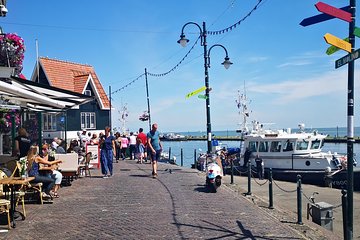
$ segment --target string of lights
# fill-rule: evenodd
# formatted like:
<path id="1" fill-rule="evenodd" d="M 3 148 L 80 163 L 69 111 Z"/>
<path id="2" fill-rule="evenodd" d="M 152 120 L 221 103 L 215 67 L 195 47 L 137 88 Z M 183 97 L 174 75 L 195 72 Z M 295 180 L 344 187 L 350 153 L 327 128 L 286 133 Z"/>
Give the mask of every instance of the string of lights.
<path id="1" fill-rule="evenodd" d="M 188 56 L 190 53 L 194 48 L 200 38 L 200 35 L 198 38 L 190 49 L 182 59 L 172 68 L 168 71 L 164 73 L 158 74 L 151 73 L 147 72 L 147 74 L 151 76 L 158 77 L 164 76 L 175 70 Z M 112 92 L 111 94 L 114 94 L 119 92 L 124 89 L 128 87 L 132 84 L 139 80 L 139 79 L 145 75 L 145 73 L 144 73 L 140 75 L 135 79 L 128 83 L 122 87 Z"/>
<path id="2" fill-rule="evenodd" d="M 183 58 L 172 68 L 168 71 L 164 73 L 157 74 L 148 72 L 147 74 L 151 76 L 157 77 L 161 77 L 166 75 L 176 70 L 177 67 L 179 67 L 179 65 L 183 63 L 183 61 L 187 58 L 190 53 L 194 48 L 200 38 L 200 36 L 199 36 L 193 45 Z"/>
<path id="3" fill-rule="evenodd" d="M 212 35 L 217 35 L 226 33 L 233 30 L 234 29 L 249 17 L 253 12 L 257 10 L 261 3 L 265 2 L 267 0 L 258 0 L 257 4 L 249 11 L 250 12 L 237 22 L 229 27 L 226 28 L 218 31 L 207 31 L 207 34 Z M 189 50 L 181 60 L 172 68 L 168 71 L 163 73 L 154 73 L 148 72 L 146 73 L 150 76 L 156 77 L 160 77 L 165 76 L 174 71 L 180 66 L 194 48 L 201 36 L 199 36 L 195 42 Z M 112 92 L 112 94 L 118 93 L 120 91 L 128 87 L 132 84 L 139 80 L 139 79 L 145 75 L 145 73 L 143 73 L 133 80 L 122 87 Z"/>
<path id="4" fill-rule="evenodd" d="M 140 75 L 135 79 L 128 83 L 122 87 L 112 92 L 111 94 L 114 94 L 128 87 L 132 84 L 139 80 L 139 79 L 145 75 L 145 73 L 144 73 Z"/>
<path id="5" fill-rule="evenodd" d="M 237 22 L 229 27 L 226 28 L 221 30 L 215 31 L 207 31 L 207 34 L 212 35 L 217 35 L 226 33 L 233 30 L 234 29 L 238 26 L 250 16 L 253 12 L 257 10 L 259 6 L 263 1 L 264 0 L 258 0 L 258 3 L 254 6 L 250 12 Z"/>

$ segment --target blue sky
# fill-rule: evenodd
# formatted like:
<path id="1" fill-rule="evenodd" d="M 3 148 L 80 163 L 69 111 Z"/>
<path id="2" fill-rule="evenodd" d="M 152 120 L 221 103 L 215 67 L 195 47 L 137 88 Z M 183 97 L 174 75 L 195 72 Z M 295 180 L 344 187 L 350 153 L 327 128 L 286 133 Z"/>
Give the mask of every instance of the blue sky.
<path id="1" fill-rule="evenodd" d="M 347 78 L 347 65 L 335 70 L 334 61 L 348 54 L 342 50 L 328 57 L 325 52 L 329 45 L 322 39 L 326 32 L 342 38 L 348 36 L 348 23 L 336 19 L 306 27 L 299 26 L 302 19 L 319 14 L 314 5 L 318 1 L 308 0 L 263 0 L 258 9 L 231 31 L 218 35 L 208 35 L 207 40 L 209 48 L 215 44 L 222 44 L 228 51 L 230 59 L 234 64 L 226 71 L 221 64 L 225 56 L 224 50 L 217 47 L 210 50 L 211 66 L 209 70 L 212 130 L 232 130 L 237 128 L 240 120 L 235 102 L 239 90 L 243 91 L 244 81 L 252 110 L 251 119 L 267 123 L 275 123 L 278 128 L 296 127 L 300 122 L 305 123 L 307 127 L 327 127 L 346 126 Z M 0 20 L 0 24 L 5 32 L 13 32 L 19 34 L 25 41 L 26 49 L 23 74 L 30 79 L 36 62 L 35 38 L 39 43 L 39 55 L 51 58 L 93 65 L 107 93 L 110 85 L 113 93 L 144 73 L 146 67 L 149 73 L 159 74 L 166 73 L 181 61 L 199 36 L 199 29 L 193 25 L 188 25 L 185 29 L 186 36 L 190 41 L 186 48 L 182 48 L 177 42 L 184 24 L 190 21 L 200 24 L 206 21 L 207 31 L 215 31 L 227 28 L 246 16 L 253 7 L 257 4 L 258 0 L 209 0 L 205 1 L 187 0 L 182 1 L 156 0 L 109 0 L 105 1 L 83 0 L 46 1 L 42 0 L 9 0 L 7 4 L 8 15 Z M 177 69 L 162 77 L 148 76 L 152 121 L 158 123 L 161 131 L 206 131 L 205 101 L 196 97 L 185 99 L 185 95 L 204 86 L 204 68 L 203 47 L 198 43 Z M 147 107 L 145 85 L 145 78 L 141 77 L 128 87 L 113 94 L 113 126 L 120 126 L 118 112 L 125 103 L 129 111 L 127 127 L 134 132 L 140 127 L 147 128 L 147 123 L 139 121 L 138 117 Z M 355 63 L 355 126 L 360 126 L 358 96 L 359 87 L 357 83 L 358 64 Z M 347 6 L 350 1 L 338 0 L 326 0 L 327 4 L 339 7 Z"/>

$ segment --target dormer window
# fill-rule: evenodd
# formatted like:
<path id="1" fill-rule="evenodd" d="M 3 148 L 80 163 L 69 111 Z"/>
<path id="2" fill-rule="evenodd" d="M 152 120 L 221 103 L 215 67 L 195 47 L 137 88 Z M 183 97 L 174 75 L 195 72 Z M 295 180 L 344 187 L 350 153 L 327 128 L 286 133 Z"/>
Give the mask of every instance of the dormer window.
<path id="1" fill-rule="evenodd" d="M 84 94 L 88 96 L 91 96 L 91 91 L 89 90 L 85 90 Z"/>

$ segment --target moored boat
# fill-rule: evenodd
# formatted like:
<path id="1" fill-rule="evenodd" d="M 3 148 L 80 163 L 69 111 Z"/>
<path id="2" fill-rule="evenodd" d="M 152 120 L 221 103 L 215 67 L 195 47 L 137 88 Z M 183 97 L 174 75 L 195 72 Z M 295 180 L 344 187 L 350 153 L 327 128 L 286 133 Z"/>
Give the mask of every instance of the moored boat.
<path id="1" fill-rule="evenodd" d="M 297 181 L 297 175 L 301 175 L 303 183 L 325 186 L 331 186 L 337 188 L 346 188 L 347 180 L 347 155 L 334 152 L 323 152 L 322 148 L 327 135 L 321 134 L 316 131 L 306 132 L 304 124 L 299 124 L 299 130 L 293 133 L 291 129 L 281 130 L 265 130 L 262 125 L 253 120 L 253 128 L 248 134 L 244 135 L 244 141 L 239 164 L 237 167 L 240 171 L 245 171 L 249 162 L 252 166 L 256 166 L 255 159 L 257 156 L 261 158 L 266 172 L 270 169 L 272 169 L 274 179 L 289 181 Z M 360 191 L 360 169 L 354 167 L 354 190 Z M 245 160 L 245 151 L 250 151 L 249 158 Z M 352 163 L 356 166 L 356 160 Z"/>

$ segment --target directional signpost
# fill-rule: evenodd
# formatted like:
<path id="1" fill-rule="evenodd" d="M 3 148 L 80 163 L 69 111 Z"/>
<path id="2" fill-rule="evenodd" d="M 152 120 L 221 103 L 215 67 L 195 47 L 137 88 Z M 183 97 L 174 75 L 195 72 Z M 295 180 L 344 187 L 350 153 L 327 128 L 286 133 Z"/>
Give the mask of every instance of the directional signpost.
<path id="1" fill-rule="evenodd" d="M 354 60 L 359 58 L 360 56 L 360 48 L 355 51 L 337 60 L 336 60 L 335 64 L 335 68 L 338 68 Z"/>
<path id="2" fill-rule="evenodd" d="M 320 14 L 307 18 L 303 19 L 300 25 L 304 27 L 315 24 L 332 19 L 336 18 L 335 17 L 327 14 Z M 346 11 L 347 11 L 351 8 L 349 6 L 345 6 L 345 7 L 339 9 Z"/>
<path id="3" fill-rule="evenodd" d="M 344 50 L 350 53 L 351 51 L 351 45 L 350 43 L 343 40 L 335 36 L 328 33 L 327 32 L 324 36 L 324 38 L 327 43 Z"/>
<path id="4" fill-rule="evenodd" d="M 205 86 L 203 87 L 202 87 L 186 95 L 186 98 L 189 98 L 207 89 L 206 88 Z"/>
<path id="5" fill-rule="evenodd" d="M 317 9 L 319 11 L 334 17 L 341 19 L 345 21 L 350 22 L 352 21 L 351 17 L 351 13 L 348 12 L 334 7 L 329 5 L 322 2 L 318 2 L 315 6 Z"/>
<path id="6" fill-rule="evenodd" d="M 332 45 L 333 46 L 331 46 L 326 50 L 326 54 L 329 55 L 330 55 L 340 50 L 341 49 L 337 47 Z M 345 39 L 342 40 L 348 42 L 349 42 L 349 38 L 345 38 Z"/>
<path id="7" fill-rule="evenodd" d="M 351 53 L 335 61 L 335 68 L 338 68 L 348 63 L 348 81 L 347 104 L 347 190 L 345 191 L 343 196 L 346 200 L 344 208 L 343 223 L 344 221 L 344 240 L 353 240 L 353 196 L 354 176 L 353 172 L 354 154 L 353 144 L 354 140 L 354 60 L 359 58 L 360 54 L 360 48 L 354 51 L 355 45 L 355 36 L 360 37 L 360 29 L 356 28 L 355 25 L 356 0 L 349 0 L 349 6 L 341 8 L 340 9 L 329 5 L 319 1 L 315 6 L 322 14 L 303 19 L 300 25 L 307 26 L 328 20 L 333 18 L 337 18 L 349 22 L 349 34 L 348 39 L 343 40 L 328 33 L 324 36 L 326 42 L 334 46 L 328 48 L 327 53 L 329 55 L 336 52 L 339 48 Z"/>

